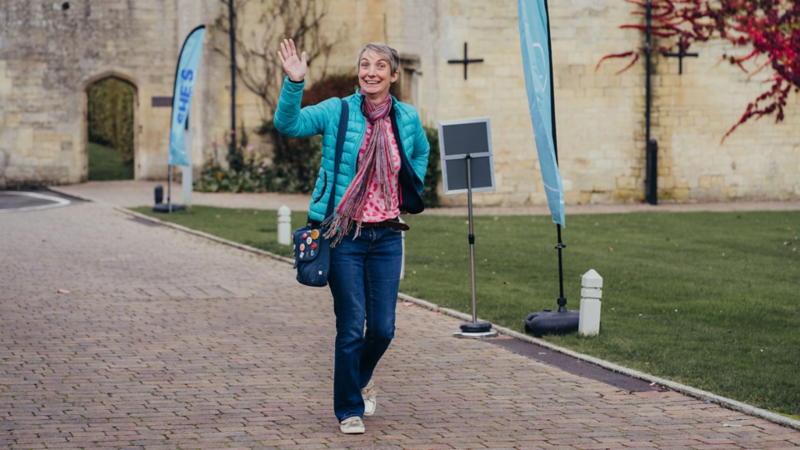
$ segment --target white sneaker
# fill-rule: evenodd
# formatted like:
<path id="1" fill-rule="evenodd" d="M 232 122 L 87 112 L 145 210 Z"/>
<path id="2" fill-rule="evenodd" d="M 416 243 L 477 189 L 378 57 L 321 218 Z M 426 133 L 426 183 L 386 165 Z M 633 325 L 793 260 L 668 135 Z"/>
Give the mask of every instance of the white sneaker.
<path id="1" fill-rule="evenodd" d="M 361 418 L 356 416 L 344 420 L 340 424 L 340 429 L 342 433 L 347 434 L 361 434 L 365 433 L 365 427 Z"/>
<path id="2" fill-rule="evenodd" d="M 376 392 L 374 388 L 374 384 L 371 378 L 366 387 L 361 390 L 362 397 L 365 404 L 365 409 L 364 416 L 371 416 L 375 414 L 376 408 Z"/>

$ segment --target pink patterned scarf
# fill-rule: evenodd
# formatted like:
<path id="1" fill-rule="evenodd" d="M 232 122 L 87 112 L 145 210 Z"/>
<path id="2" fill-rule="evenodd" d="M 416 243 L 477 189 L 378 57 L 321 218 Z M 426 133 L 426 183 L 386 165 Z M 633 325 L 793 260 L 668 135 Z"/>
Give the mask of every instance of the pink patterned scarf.
<path id="1" fill-rule="evenodd" d="M 367 119 L 373 127 L 371 135 L 355 176 L 349 187 L 341 199 L 335 215 L 326 219 L 323 225 L 330 227 L 325 237 L 331 239 L 331 245 L 335 246 L 344 236 L 348 234 L 355 222 L 357 231 L 356 235 L 360 234 L 364 206 L 367 199 L 369 183 L 374 179 L 378 184 L 380 192 L 389 210 L 395 206 L 393 197 L 391 193 L 391 181 L 396 175 L 391 153 L 389 131 L 383 122 L 389 113 L 392 105 L 392 95 L 387 95 L 384 101 L 375 106 L 364 96 L 362 100 Z"/>

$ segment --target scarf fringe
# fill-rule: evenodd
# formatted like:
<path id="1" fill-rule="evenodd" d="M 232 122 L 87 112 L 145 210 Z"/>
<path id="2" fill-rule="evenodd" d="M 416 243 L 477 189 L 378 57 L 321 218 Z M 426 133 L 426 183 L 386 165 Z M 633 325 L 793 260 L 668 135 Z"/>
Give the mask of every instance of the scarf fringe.
<path id="1" fill-rule="evenodd" d="M 395 200 L 391 194 L 391 181 L 396 173 L 392 159 L 388 131 L 383 123 L 391 108 L 391 96 L 387 95 L 386 99 L 375 107 L 366 97 L 362 98 L 367 114 L 367 119 L 373 126 L 373 130 L 367 145 L 365 153 L 354 179 L 344 194 L 334 215 L 325 219 L 322 226 L 329 228 L 324 237 L 331 240 L 332 247 L 339 243 L 351 230 L 355 224 L 356 232 L 354 238 L 360 235 L 364 206 L 368 197 L 369 184 L 374 176 L 387 207 L 392 208 L 396 207 Z"/>

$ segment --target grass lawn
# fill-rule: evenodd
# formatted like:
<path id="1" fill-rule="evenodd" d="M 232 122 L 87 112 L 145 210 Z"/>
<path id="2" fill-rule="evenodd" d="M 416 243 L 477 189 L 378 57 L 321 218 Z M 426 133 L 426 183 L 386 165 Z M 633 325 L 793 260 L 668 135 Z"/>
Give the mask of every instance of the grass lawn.
<path id="1" fill-rule="evenodd" d="M 134 178 L 134 168 L 131 166 L 127 166 L 120 161 L 117 150 L 93 143 L 89 143 L 87 147 L 88 155 L 88 181 L 95 181 L 118 180 L 129 180 Z"/>
<path id="2" fill-rule="evenodd" d="M 569 216 L 563 238 L 568 247 L 564 251 L 565 289 L 569 309 L 579 309 L 580 275 L 593 268 L 604 277 L 602 325 L 600 336 L 589 338 L 574 335 L 545 337 L 548 341 L 613 362 L 777 412 L 800 416 L 800 269 L 800 212 L 756 212 L 752 213 L 643 213 Z M 526 314 L 544 309 L 555 309 L 558 290 L 556 227 L 548 217 L 513 216 L 489 217 L 476 217 L 476 271 L 479 317 L 522 332 Z M 405 219 L 412 229 L 407 234 L 406 276 L 400 291 L 462 312 L 470 312 L 469 267 L 466 217 L 409 216 Z M 156 216 L 279 254 L 290 255 L 290 248 L 276 245 L 276 217 L 275 212 L 194 207 L 188 212 Z M 294 215 L 293 227 L 300 227 L 306 216 Z"/>

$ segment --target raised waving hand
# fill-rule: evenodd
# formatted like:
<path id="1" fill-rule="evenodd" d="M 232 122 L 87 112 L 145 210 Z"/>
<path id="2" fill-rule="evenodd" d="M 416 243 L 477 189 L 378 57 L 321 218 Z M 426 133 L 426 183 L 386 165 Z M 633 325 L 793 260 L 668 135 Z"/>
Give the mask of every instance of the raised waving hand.
<path id="1" fill-rule="evenodd" d="M 286 73 L 291 81 L 299 82 L 303 80 L 307 69 L 307 57 L 306 52 L 302 52 L 302 54 L 298 55 L 295 45 L 292 39 L 284 39 L 280 45 L 281 49 L 278 53 L 279 58 Z"/>

